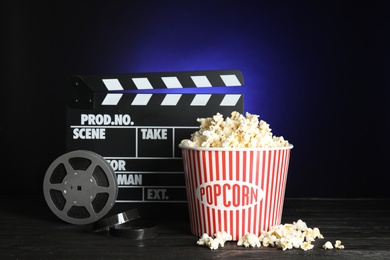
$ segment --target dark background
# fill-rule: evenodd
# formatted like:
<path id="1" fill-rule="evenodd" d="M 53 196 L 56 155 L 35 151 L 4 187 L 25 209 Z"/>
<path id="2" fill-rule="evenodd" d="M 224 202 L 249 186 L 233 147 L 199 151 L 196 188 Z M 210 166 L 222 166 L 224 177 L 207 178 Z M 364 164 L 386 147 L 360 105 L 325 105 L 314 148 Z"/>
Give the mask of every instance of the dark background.
<path id="1" fill-rule="evenodd" d="M 389 1 L 156 1 L 145 0 L 141 1 L 64 1 L 45 4 L 34 1 L 1 1 L 1 62 L 2 66 L 0 104 L 1 168 L 1 194 L 21 194 L 41 195 L 44 175 L 51 162 L 65 153 L 66 103 L 66 79 L 71 75 L 219 69 L 240 69 L 245 77 L 245 111 L 257 114 L 270 124 L 275 135 L 282 135 L 294 145 L 290 165 L 286 197 L 389 197 L 389 144 L 390 99 L 389 88 Z"/>

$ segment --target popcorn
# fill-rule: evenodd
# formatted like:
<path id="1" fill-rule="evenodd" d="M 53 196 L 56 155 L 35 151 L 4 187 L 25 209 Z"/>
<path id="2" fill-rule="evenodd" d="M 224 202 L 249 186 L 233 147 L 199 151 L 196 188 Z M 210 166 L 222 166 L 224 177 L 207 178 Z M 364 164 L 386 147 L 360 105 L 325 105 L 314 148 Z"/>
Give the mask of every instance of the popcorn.
<path id="1" fill-rule="evenodd" d="M 208 236 L 209 235 L 205 233 L 205 234 L 202 235 L 202 236 L 197 242 L 198 245 L 205 245 L 210 246 L 212 241 L 213 241 L 213 238 Z"/>
<path id="2" fill-rule="evenodd" d="M 343 246 L 340 240 L 336 240 L 334 246 L 335 248 L 340 249 L 344 249 L 344 244 Z"/>
<path id="3" fill-rule="evenodd" d="M 334 248 L 331 242 L 329 241 L 326 242 L 322 247 L 325 249 L 334 249 L 332 248 L 340 249 L 344 249 L 344 244 L 343 246 L 340 240 L 336 240 L 334 246 Z"/>
<path id="4" fill-rule="evenodd" d="M 246 148 L 269 147 L 281 147 L 290 145 L 288 141 L 281 136 L 279 137 L 273 135 L 269 126 L 265 121 L 259 119 L 258 115 L 247 113 L 245 117 L 237 111 L 233 111 L 230 117 L 224 119 L 222 114 L 218 113 L 211 117 L 205 118 L 198 118 L 197 120 L 200 124 L 199 130 L 192 134 L 190 139 L 185 139 L 181 141 L 182 145 L 193 147 L 203 147 L 207 148 L 211 147 L 230 148 Z"/>
<path id="5" fill-rule="evenodd" d="M 276 245 L 283 250 L 290 249 L 292 249 L 293 248 L 292 241 L 289 239 L 285 237 L 281 237 L 280 239 L 276 241 Z"/>
<path id="6" fill-rule="evenodd" d="M 333 249 L 333 246 L 331 242 L 329 241 L 327 241 L 322 247 L 325 249 Z"/>
<path id="7" fill-rule="evenodd" d="M 304 238 L 308 241 L 315 241 L 316 238 L 322 238 L 320 239 L 324 238 L 320 232 L 318 228 L 313 228 L 315 229 L 310 228 L 306 228 L 308 229 L 304 230 L 305 234 L 306 237 Z"/>
<path id="8" fill-rule="evenodd" d="M 305 251 L 312 249 L 314 246 L 310 241 L 305 241 L 307 242 L 303 242 L 301 245 L 301 248 Z"/>
<path id="9" fill-rule="evenodd" d="M 272 227 L 268 232 L 263 232 L 259 237 L 259 241 L 263 242 L 263 246 L 269 246 L 281 248 L 283 250 L 291 249 L 296 248 L 300 248 L 305 251 L 312 249 L 315 246 L 310 242 L 314 242 L 316 238 L 321 238 L 322 240 L 323 236 L 318 228 L 311 228 L 307 227 L 306 223 L 299 219 L 299 220 L 290 224 L 286 224 L 276 225 Z"/>
<path id="10" fill-rule="evenodd" d="M 220 246 L 223 247 L 224 247 L 224 243 L 227 241 L 231 241 L 232 240 L 232 236 L 227 233 L 224 231 L 222 232 L 218 231 L 218 232 L 214 234 L 215 237 L 216 238 L 214 239 L 218 241 Z"/>
<path id="11" fill-rule="evenodd" d="M 253 247 L 260 247 L 261 245 L 259 240 L 256 234 L 246 233 L 242 238 L 241 237 L 237 243 L 238 246 Z"/>
<path id="12" fill-rule="evenodd" d="M 316 238 L 323 239 L 324 237 L 318 228 L 311 228 L 307 227 L 306 223 L 299 219 L 299 220 L 290 224 L 275 225 L 268 231 L 263 231 L 259 237 L 256 235 L 248 232 L 236 242 L 238 246 L 251 247 L 261 247 L 261 243 L 265 247 L 276 247 L 285 250 L 296 248 L 299 248 L 305 251 L 311 250 L 315 247 L 312 243 Z M 212 249 L 217 249 L 220 247 L 224 247 L 225 241 L 232 241 L 232 236 L 223 231 L 223 232 L 218 231 L 218 232 L 214 234 L 214 239 L 205 233 L 197 242 L 198 245 L 205 245 Z M 340 249 L 345 249 L 340 240 L 336 240 L 334 245 L 334 247 L 330 241 L 325 242 L 322 247 L 325 249 L 331 249 L 335 248 Z"/>
<path id="13" fill-rule="evenodd" d="M 198 245 L 203 245 L 207 246 L 211 249 L 217 249 L 220 247 L 224 247 L 225 242 L 228 241 L 232 240 L 232 236 L 228 234 L 224 231 L 222 232 L 218 231 L 218 232 L 214 234 L 214 239 L 206 234 L 206 233 L 202 235 L 202 236 L 197 242 Z"/>
<path id="14" fill-rule="evenodd" d="M 303 231 L 307 229 L 307 226 L 305 222 L 303 222 L 300 218 L 297 222 L 293 222 L 293 226 L 294 224 L 298 230 Z"/>

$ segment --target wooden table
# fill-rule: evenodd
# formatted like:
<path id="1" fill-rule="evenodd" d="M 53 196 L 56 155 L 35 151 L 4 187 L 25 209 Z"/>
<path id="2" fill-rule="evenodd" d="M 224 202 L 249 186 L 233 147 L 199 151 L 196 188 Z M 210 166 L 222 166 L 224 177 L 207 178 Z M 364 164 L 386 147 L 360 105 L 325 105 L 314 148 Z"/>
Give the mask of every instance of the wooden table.
<path id="1" fill-rule="evenodd" d="M 158 235 L 154 238 L 142 240 L 132 240 L 125 238 L 113 237 L 106 234 L 92 232 L 92 225 L 75 225 L 67 223 L 59 219 L 51 212 L 43 198 L 18 198 L 1 196 L 0 219 L 0 259 L 226 259 L 370 259 L 390 259 L 390 199 L 285 199 L 282 223 L 291 223 L 301 218 L 310 227 L 318 227 L 325 239 L 316 239 L 313 250 L 305 251 L 299 249 L 283 250 L 270 247 L 250 248 L 236 246 L 236 242 L 226 242 L 225 247 L 212 250 L 204 246 L 197 245 L 198 237 L 190 233 L 188 220 L 162 221 L 158 222 Z M 321 247 L 328 239 L 332 243 L 336 240 L 341 240 L 346 249 L 325 250 Z"/>

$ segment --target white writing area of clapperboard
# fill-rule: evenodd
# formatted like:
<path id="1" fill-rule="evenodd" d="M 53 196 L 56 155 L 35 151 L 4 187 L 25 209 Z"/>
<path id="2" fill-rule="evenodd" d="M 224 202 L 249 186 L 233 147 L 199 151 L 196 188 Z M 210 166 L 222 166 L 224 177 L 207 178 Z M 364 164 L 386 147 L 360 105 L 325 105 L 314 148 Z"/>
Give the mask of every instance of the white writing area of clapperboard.
<path id="1" fill-rule="evenodd" d="M 84 156 L 97 165 L 103 162 L 96 156 L 101 156 L 110 166 L 114 172 L 114 181 L 102 165 L 94 175 L 93 184 L 76 176 L 72 181 L 76 183 L 71 195 L 55 192 L 56 182 L 46 182 L 46 190 L 52 190 L 52 194 L 47 195 L 47 200 L 53 211 L 64 208 L 68 201 L 78 196 L 96 197 L 92 214 L 98 219 L 108 212 L 113 213 L 136 208 L 144 218 L 160 219 L 184 218 L 188 217 L 188 210 L 181 152 L 178 145 L 182 139 L 190 138 L 191 134 L 199 129 L 197 118 L 212 116 L 218 112 L 228 116 L 233 111 L 243 112 L 243 100 L 242 87 L 244 83 L 243 75 L 237 70 L 210 70 L 202 71 L 161 72 L 145 73 L 73 76 L 69 78 L 68 87 L 66 146 L 68 152 L 82 151 L 71 158 L 73 163 L 67 171 L 77 170 L 87 168 Z M 81 216 L 88 211 L 82 204 L 77 207 L 71 207 L 59 212 L 60 217 L 65 217 L 67 221 Z M 50 179 L 57 179 L 59 183 L 63 183 L 65 174 L 57 173 L 56 166 L 48 172 Z M 212 93 L 212 87 L 238 88 L 236 93 Z M 192 93 L 186 93 L 184 89 L 192 89 Z M 195 92 L 202 87 L 203 93 Z M 155 93 L 156 88 L 161 91 Z M 86 204 L 90 204 L 86 198 Z"/>

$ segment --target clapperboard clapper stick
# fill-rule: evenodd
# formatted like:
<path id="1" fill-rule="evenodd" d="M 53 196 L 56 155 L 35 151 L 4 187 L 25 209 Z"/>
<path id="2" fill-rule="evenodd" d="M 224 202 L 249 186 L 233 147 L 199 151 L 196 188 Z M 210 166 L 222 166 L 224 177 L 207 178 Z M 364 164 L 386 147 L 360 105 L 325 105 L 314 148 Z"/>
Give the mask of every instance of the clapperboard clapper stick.
<path id="1" fill-rule="evenodd" d="M 66 148 L 68 152 L 80 150 L 93 153 L 92 164 L 96 160 L 103 164 L 96 156 L 101 156 L 112 169 L 116 185 L 110 191 L 108 179 L 112 178 L 110 171 L 99 169 L 106 166 L 97 165 L 97 173 L 93 173 L 90 179 L 100 185 L 88 185 L 93 198 L 97 194 L 101 212 L 110 212 L 105 215 L 114 215 L 118 212 L 135 208 L 143 218 L 157 219 L 162 218 L 172 219 L 188 215 L 188 209 L 182 159 L 178 145 L 182 139 L 189 138 L 199 127 L 196 118 L 212 116 L 218 112 L 227 116 L 233 111 L 243 112 L 243 96 L 241 87 L 245 84 L 242 73 L 237 70 L 208 70 L 202 71 L 164 72 L 94 75 L 75 75 L 68 78 L 68 91 L 66 137 Z M 65 170 L 64 176 L 55 174 L 53 169 L 47 175 L 56 175 L 55 182 L 50 177 L 46 185 L 48 202 L 56 211 L 56 204 L 67 203 L 67 197 L 58 195 L 62 192 L 55 189 L 62 186 L 66 175 L 71 173 Z M 98 220 L 103 217 L 89 210 L 85 205 L 72 205 L 73 218 L 64 220 L 78 223 Z M 87 181 L 80 179 L 81 185 L 77 184 L 78 177 L 72 177 L 73 187 L 81 190 L 73 195 L 87 196 L 82 187 Z M 81 212 L 89 212 L 90 216 L 86 220 L 78 219 Z M 214 87 L 230 88 L 224 93 L 215 93 Z M 59 217 L 68 216 L 68 212 L 61 212 Z M 77 159 L 83 161 L 84 154 Z M 115 197 L 115 204 L 110 202 Z M 53 198 L 50 194 L 56 194 Z M 87 198 L 81 200 L 87 202 Z M 233 87 L 235 92 L 231 93 Z"/>

